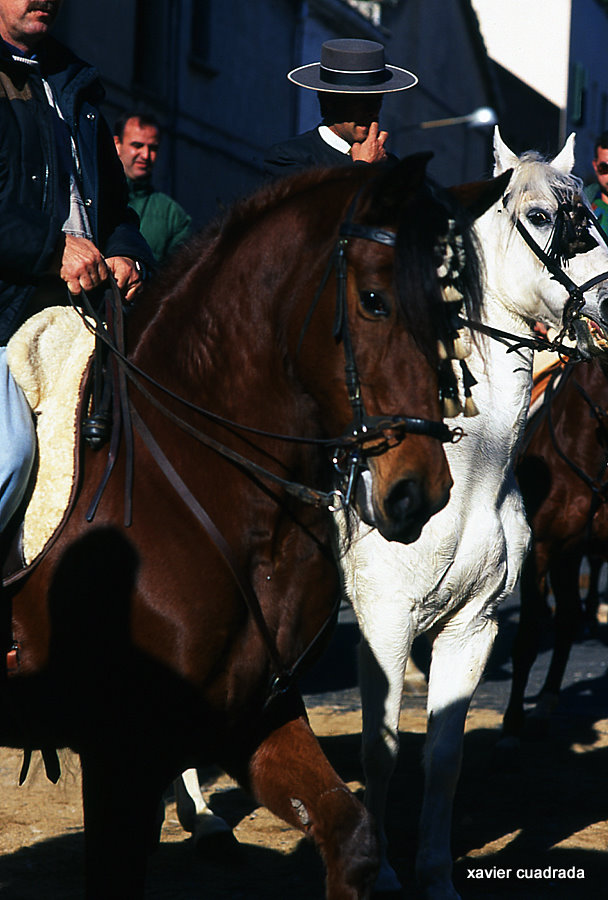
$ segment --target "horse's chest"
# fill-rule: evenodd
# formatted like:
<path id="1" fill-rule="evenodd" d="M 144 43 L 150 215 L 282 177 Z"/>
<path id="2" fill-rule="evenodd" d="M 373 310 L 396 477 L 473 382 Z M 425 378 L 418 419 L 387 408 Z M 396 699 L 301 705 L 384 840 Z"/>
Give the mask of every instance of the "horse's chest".
<path id="1" fill-rule="evenodd" d="M 413 545 L 407 546 L 386 542 L 374 531 L 354 543 L 345 565 L 345 581 L 354 606 L 359 611 L 376 608 L 378 603 L 397 601 L 409 609 L 414 629 L 417 633 L 423 632 L 473 600 L 482 608 L 490 608 L 507 592 L 513 589 L 519 573 L 529 534 L 518 491 L 508 491 L 500 505 L 476 503 L 473 514 L 468 514 L 457 504 L 451 504 L 428 523 L 420 539 Z"/>

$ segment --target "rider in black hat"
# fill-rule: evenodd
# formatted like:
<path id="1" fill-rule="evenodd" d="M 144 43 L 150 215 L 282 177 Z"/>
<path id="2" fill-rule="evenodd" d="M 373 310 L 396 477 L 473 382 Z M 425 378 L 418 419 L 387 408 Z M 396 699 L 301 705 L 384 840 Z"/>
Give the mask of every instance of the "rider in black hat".
<path id="1" fill-rule="evenodd" d="M 379 130 L 378 119 L 384 93 L 406 90 L 417 83 L 417 77 L 405 69 L 385 64 L 383 45 L 373 41 L 354 39 L 338 39 L 324 42 L 321 52 L 321 61 L 297 68 L 288 73 L 288 79 L 299 86 L 317 91 L 323 121 L 321 125 L 292 139 L 275 145 L 269 150 L 264 163 L 265 171 L 271 175 L 291 174 L 296 171 L 315 166 L 349 165 L 353 163 L 381 162 L 389 158 L 385 145 L 387 132 Z"/>

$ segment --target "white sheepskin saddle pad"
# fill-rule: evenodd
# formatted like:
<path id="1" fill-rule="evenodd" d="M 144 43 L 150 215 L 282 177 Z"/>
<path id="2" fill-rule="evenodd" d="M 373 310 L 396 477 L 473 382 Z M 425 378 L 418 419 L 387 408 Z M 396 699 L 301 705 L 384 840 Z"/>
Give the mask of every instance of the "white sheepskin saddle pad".
<path id="1" fill-rule="evenodd" d="M 94 347 L 94 338 L 76 311 L 70 307 L 48 307 L 28 319 L 12 337 L 7 347 L 7 358 L 12 374 L 23 390 L 35 415 L 39 458 L 35 486 L 25 514 L 22 539 L 22 552 L 26 565 L 30 565 L 42 551 L 60 524 L 69 504 L 74 482 L 75 462 L 78 449 L 78 413 L 81 388 Z"/>

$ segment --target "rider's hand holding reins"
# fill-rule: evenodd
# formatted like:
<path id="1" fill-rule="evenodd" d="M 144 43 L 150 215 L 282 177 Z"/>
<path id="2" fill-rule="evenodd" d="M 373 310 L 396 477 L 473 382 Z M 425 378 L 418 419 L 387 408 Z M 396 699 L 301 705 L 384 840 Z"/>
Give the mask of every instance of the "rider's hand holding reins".
<path id="1" fill-rule="evenodd" d="M 90 291 L 108 279 L 109 271 L 103 256 L 94 243 L 86 238 L 65 234 L 57 250 L 51 270 L 58 274 L 66 283 L 71 294 L 79 294 L 82 290 Z"/>
<path id="2" fill-rule="evenodd" d="M 130 258 L 118 256 L 105 259 L 94 243 L 86 238 L 65 234 L 57 251 L 52 270 L 65 281 L 70 292 L 75 295 L 90 291 L 106 282 L 111 273 L 114 278 L 123 297 L 127 302 L 132 302 L 142 286 L 142 275 L 135 262 Z"/>
<path id="3" fill-rule="evenodd" d="M 135 261 L 126 257 L 117 256 L 108 258 L 105 261 L 116 282 L 124 301 L 128 303 L 133 302 L 143 285 L 141 269 L 137 265 Z"/>

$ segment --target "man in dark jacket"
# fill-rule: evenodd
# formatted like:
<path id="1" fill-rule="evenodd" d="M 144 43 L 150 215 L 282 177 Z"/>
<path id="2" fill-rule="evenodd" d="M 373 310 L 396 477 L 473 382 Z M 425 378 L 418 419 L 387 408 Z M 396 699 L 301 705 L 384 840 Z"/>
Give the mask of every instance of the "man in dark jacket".
<path id="1" fill-rule="evenodd" d="M 363 163 L 383 162 L 390 158 L 385 146 L 388 134 L 379 130 L 378 119 L 384 93 L 406 90 L 417 83 L 416 76 L 404 69 L 384 64 L 384 46 L 374 41 L 351 39 L 338 39 L 325 42 L 322 47 L 320 62 L 300 67 L 288 73 L 288 79 L 299 86 L 317 91 L 322 119 L 320 126 L 270 148 L 264 162 L 265 173 L 273 176 L 286 175 L 314 166 L 336 166 Z"/>
<path id="2" fill-rule="evenodd" d="M 48 35 L 63 0 L 0 0 L 0 535 L 21 500 L 31 468 L 35 444 L 30 412 L 6 365 L 5 344 L 21 323 L 39 308 L 67 300 L 67 290 L 76 295 L 103 285 L 112 274 L 126 302 L 132 301 L 141 287 L 143 267 L 154 264 L 150 252 L 137 227 L 136 218 L 128 208 L 126 184 L 110 133 L 97 109 L 104 93 L 95 70 Z"/>

